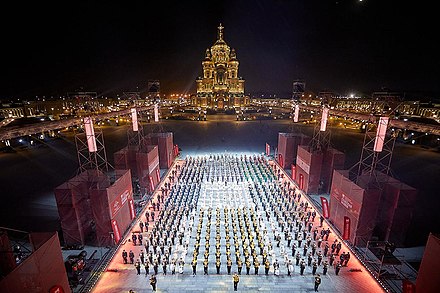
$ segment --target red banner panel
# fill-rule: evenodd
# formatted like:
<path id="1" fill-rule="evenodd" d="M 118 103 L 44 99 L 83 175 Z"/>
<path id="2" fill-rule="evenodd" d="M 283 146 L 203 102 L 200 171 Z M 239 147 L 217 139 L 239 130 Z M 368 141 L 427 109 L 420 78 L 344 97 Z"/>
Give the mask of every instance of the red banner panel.
<path id="1" fill-rule="evenodd" d="M 131 191 L 127 189 L 128 190 L 123 191 L 123 193 L 118 195 L 117 196 L 113 201 L 110 206 L 111 216 L 111 218 L 114 218 L 119 211 L 126 202 L 130 195 L 130 193 Z"/>
<path id="2" fill-rule="evenodd" d="M 159 156 L 159 160 L 160 168 L 165 169 L 169 168 L 171 165 L 174 158 L 172 155 L 174 151 L 173 137 L 173 133 L 171 132 L 167 132 L 163 133 L 153 133 L 149 135 L 151 139 L 151 143 L 158 146 Z"/>
<path id="3" fill-rule="evenodd" d="M 121 236 L 120 232 L 119 227 L 116 220 L 112 220 L 111 223 L 112 221 L 112 227 L 115 239 L 115 242 L 118 243 L 119 243 L 119 242 L 121 238 Z"/>
<path id="4" fill-rule="evenodd" d="M 156 169 L 156 176 L 157 182 L 160 182 L 160 170 L 158 169 Z"/>
<path id="5" fill-rule="evenodd" d="M 270 146 L 267 142 L 266 145 L 266 156 L 270 156 Z"/>
<path id="6" fill-rule="evenodd" d="M 113 203 L 109 206 L 111 217 L 111 224 L 113 232 L 115 236 L 115 240 L 116 242 L 115 222 L 117 225 L 117 231 L 120 235 L 124 233 L 131 223 L 133 219 L 131 209 L 130 200 L 133 201 L 133 194 L 131 182 L 131 175 L 129 169 L 128 171 L 116 170 L 116 176 L 118 177 L 115 182 L 111 186 L 106 189 L 108 195 L 109 203 Z"/>
<path id="7" fill-rule="evenodd" d="M 299 187 L 302 191 L 304 188 L 304 177 L 301 173 L 299 176 Z"/>
<path id="8" fill-rule="evenodd" d="M 325 218 L 329 218 L 329 209 L 328 200 L 324 197 L 320 197 L 322 206 L 323 217 Z"/>
<path id="9" fill-rule="evenodd" d="M 136 215 L 134 207 L 134 202 L 132 198 L 130 199 L 129 200 L 129 207 L 131 219 L 134 219 Z"/>
<path id="10" fill-rule="evenodd" d="M 292 172 L 291 177 L 294 181 L 295 180 L 296 172 L 296 167 L 293 163 L 291 166 L 291 174 Z"/>
<path id="11" fill-rule="evenodd" d="M 149 176 L 150 184 L 152 190 L 156 189 L 155 188 L 153 180 L 153 177 L 151 176 Z"/>
<path id="12" fill-rule="evenodd" d="M 350 236 L 350 218 L 346 216 L 344 216 L 344 223 L 343 236 L 343 240 L 349 240 Z"/>
<path id="13" fill-rule="evenodd" d="M 278 163 L 280 164 L 281 168 L 285 168 L 284 167 L 283 157 L 282 154 L 278 154 Z"/>

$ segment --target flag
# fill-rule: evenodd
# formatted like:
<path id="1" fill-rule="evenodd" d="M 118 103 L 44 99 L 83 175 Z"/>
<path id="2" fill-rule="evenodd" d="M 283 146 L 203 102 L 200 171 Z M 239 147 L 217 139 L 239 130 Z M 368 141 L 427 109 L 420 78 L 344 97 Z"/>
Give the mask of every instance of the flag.
<path id="1" fill-rule="evenodd" d="M 131 219 L 134 219 L 136 215 L 135 214 L 134 203 L 133 199 L 130 199 L 129 202 L 129 206 Z"/>
<path id="2" fill-rule="evenodd" d="M 278 154 L 278 163 L 280 164 L 281 168 L 285 168 L 284 167 L 283 157 L 282 154 Z"/>
<path id="3" fill-rule="evenodd" d="M 348 240 L 350 237 L 350 218 L 346 216 L 344 216 L 344 220 L 343 233 L 343 240 Z"/>
<path id="4" fill-rule="evenodd" d="M 155 187 L 154 185 L 153 178 L 152 176 L 149 176 L 150 183 L 151 191 L 154 191 Z"/>
<path id="5" fill-rule="evenodd" d="M 156 169 L 156 174 L 157 182 L 160 182 L 160 170 L 158 169 Z"/>
<path id="6" fill-rule="evenodd" d="M 115 242 L 118 243 L 119 243 L 119 242 L 121 238 L 119 228 L 116 220 L 112 220 L 111 223 L 112 221 L 112 227 L 115 239 Z"/>
<path id="7" fill-rule="evenodd" d="M 328 201 L 325 197 L 320 197 L 322 206 L 322 211 L 324 219 L 325 218 L 329 218 L 329 214 Z"/>

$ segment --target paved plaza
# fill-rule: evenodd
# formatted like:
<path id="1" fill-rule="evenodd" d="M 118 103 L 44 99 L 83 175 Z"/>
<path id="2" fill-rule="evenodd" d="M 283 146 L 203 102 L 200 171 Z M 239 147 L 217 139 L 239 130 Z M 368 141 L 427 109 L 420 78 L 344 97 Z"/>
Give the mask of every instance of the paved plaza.
<path id="1" fill-rule="evenodd" d="M 325 220 L 321 223 L 320 212 L 315 210 L 312 204 L 277 165 L 261 155 L 247 156 L 224 154 L 192 157 L 176 161 L 168 174 L 157 188 L 151 203 L 160 203 L 160 207 L 154 211 L 150 203 L 139 216 L 131 231 L 122 242 L 110 264 L 97 283 L 93 292 L 151 292 L 150 279 L 155 263 L 157 267 L 157 292 L 222 292 L 233 291 L 232 273 L 238 272 L 238 262 L 243 263 L 237 291 L 258 292 L 314 292 L 315 274 L 320 274 L 321 279 L 320 292 L 384 292 L 378 284 L 352 253 L 347 266 L 340 267 L 340 273 L 336 275 L 335 268 L 341 254 L 350 251 Z M 139 260 L 141 251 L 145 253 L 144 263 L 148 263 L 148 275 L 142 264 L 139 276 L 133 263 L 123 263 L 122 250 L 134 252 L 134 261 Z M 142 245 L 133 245 L 132 234 L 143 236 Z M 339 253 L 332 247 L 333 243 L 341 243 Z M 139 225 L 141 221 L 149 226 L 148 232 Z M 147 212 L 156 215 L 154 219 L 145 217 Z M 196 275 L 192 273 L 196 263 Z M 334 260 L 329 259 L 333 251 Z M 324 265 L 328 269 L 324 275 Z M 301 275 L 301 262 L 304 267 Z M 228 273 L 228 261 L 231 267 Z M 203 266 L 207 266 L 206 274 Z M 325 231 L 330 231 L 327 237 Z"/>

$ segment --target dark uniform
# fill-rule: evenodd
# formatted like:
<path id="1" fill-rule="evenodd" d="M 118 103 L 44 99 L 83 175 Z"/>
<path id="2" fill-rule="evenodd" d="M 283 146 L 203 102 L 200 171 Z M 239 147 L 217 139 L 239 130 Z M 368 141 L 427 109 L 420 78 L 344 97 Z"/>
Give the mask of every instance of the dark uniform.
<path id="1" fill-rule="evenodd" d="M 236 273 L 233 275 L 234 291 L 237 291 L 237 287 L 239 282 L 239 277 Z"/>
<path id="2" fill-rule="evenodd" d="M 134 258 L 135 256 L 132 250 L 131 249 L 129 253 L 130 263 L 133 264 L 134 262 Z"/>
<path id="3" fill-rule="evenodd" d="M 267 260 L 266 259 L 265 266 L 265 275 L 269 275 L 268 274 L 270 267 L 270 262 Z"/>
<path id="4" fill-rule="evenodd" d="M 321 279 L 319 273 L 315 278 L 315 287 L 314 285 L 315 292 L 318 292 L 318 288 L 321 282 Z"/>
<path id="5" fill-rule="evenodd" d="M 326 275 L 328 268 L 328 263 L 326 260 L 323 264 L 323 275 Z"/>
<path id="6" fill-rule="evenodd" d="M 124 250 L 123 249 L 122 255 L 124 263 L 125 264 L 127 264 L 127 259 L 128 255 L 126 251 Z"/>
<path id="7" fill-rule="evenodd" d="M 338 262 L 336 265 L 335 270 L 335 274 L 338 275 L 341 268 L 341 264 Z"/>
<path id="8" fill-rule="evenodd" d="M 194 259 L 192 263 L 193 273 L 193 275 L 196 275 L 196 272 L 197 260 Z"/>
<path id="9" fill-rule="evenodd" d="M 239 259 L 237 263 L 238 269 L 238 274 L 241 275 L 242 265 L 243 265 L 241 260 Z"/>
<path id="10" fill-rule="evenodd" d="M 152 275 L 150 278 L 150 285 L 152 286 L 152 290 L 155 291 L 156 291 L 156 286 L 157 280 L 155 276 L 156 275 Z"/>
<path id="11" fill-rule="evenodd" d="M 228 274 L 231 274 L 231 269 L 232 263 L 231 259 L 228 259 L 227 262 L 227 270 Z"/>
<path id="12" fill-rule="evenodd" d="M 251 264 L 249 260 L 246 260 L 246 275 L 249 275 L 250 270 L 251 266 Z"/>
<path id="13" fill-rule="evenodd" d="M 217 275 L 218 274 L 220 274 L 220 267 L 221 263 L 218 259 L 216 262 Z"/>
<path id="14" fill-rule="evenodd" d="M 300 268 L 300 274 L 303 275 L 304 273 L 305 268 L 306 266 L 305 261 L 301 261 Z"/>
<path id="15" fill-rule="evenodd" d="M 137 275 L 140 275 L 140 263 L 138 259 L 135 264 L 135 267 L 137 271 Z"/>
<path id="16" fill-rule="evenodd" d="M 204 262 L 204 275 L 208 275 L 208 259 L 205 259 Z"/>

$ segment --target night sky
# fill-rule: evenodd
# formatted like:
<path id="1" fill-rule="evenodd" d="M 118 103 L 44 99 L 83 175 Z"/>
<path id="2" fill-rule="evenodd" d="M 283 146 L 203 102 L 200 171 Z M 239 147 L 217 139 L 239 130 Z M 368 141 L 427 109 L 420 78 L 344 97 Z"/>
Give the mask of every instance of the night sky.
<path id="1" fill-rule="evenodd" d="M 246 94 L 272 93 L 282 97 L 288 97 L 292 89 L 292 81 L 300 78 L 306 81 L 306 90 L 331 90 L 340 94 L 358 93 L 367 94 L 384 87 L 390 90 L 440 92 L 440 60 L 437 55 L 440 51 L 438 16 L 432 2 L 348 0 L 334 1 L 317 0 L 291 1 L 157 1 L 121 1 L 117 4 L 60 1 L 49 3 L 45 1 L 32 1 L 32 5 L 22 1 L 14 1 L 3 7 L 0 19 L 2 56 L 1 61 L 0 98 L 27 98 L 37 96 L 64 95 L 69 91 L 85 90 L 107 95 L 136 90 L 145 91 L 148 79 L 159 79 L 163 93 L 195 93 L 195 79 L 202 73 L 201 64 L 205 50 L 215 42 L 219 23 L 223 23 L 226 42 L 236 50 L 240 64 L 239 73 L 246 81 Z"/>

